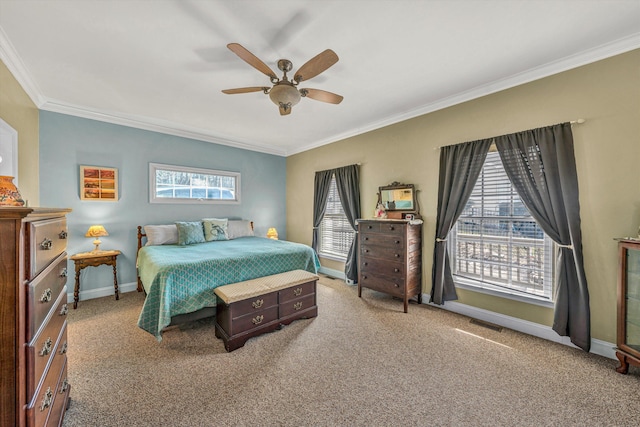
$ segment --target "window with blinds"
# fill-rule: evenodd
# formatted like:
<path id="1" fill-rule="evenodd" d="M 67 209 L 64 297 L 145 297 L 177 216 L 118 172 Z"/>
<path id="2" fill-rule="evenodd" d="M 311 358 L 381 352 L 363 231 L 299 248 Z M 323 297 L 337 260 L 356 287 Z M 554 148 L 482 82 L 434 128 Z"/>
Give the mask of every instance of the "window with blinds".
<path id="1" fill-rule="evenodd" d="M 553 241 L 545 235 L 522 202 L 507 176 L 498 152 L 494 151 L 488 154 L 481 173 L 468 202 L 448 238 L 449 251 L 454 279 L 466 285 L 506 292 L 533 296 L 551 301 L 553 297 L 553 254 L 555 249 Z"/>
<path id="2" fill-rule="evenodd" d="M 325 214 L 319 228 L 319 254 L 322 256 L 344 261 L 347 256 L 355 235 L 355 232 L 349 223 L 343 209 L 337 189 L 335 175 L 331 181 Z"/>

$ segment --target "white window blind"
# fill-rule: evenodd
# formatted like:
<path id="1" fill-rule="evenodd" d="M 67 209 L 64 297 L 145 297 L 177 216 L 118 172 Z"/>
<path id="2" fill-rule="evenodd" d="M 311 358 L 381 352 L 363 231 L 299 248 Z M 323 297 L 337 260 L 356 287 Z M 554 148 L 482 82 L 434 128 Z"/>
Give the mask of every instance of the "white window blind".
<path id="1" fill-rule="evenodd" d="M 483 168 L 469 200 L 448 239 L 452 270 L 455 280 L 461 279 L 468 285 L 512 293 L 516 292 L 545 299 L 552 300 L 553 292 L 553 259 L 554 245 L 552 240 L 545 235 L 522 202 L 507 176 L 498 153 L 496 150 L 488 154 Z"/>
<path id="2" fill-rule="evenodd" d="M 345 260 L 354 238 L 355 232 L 349 223 L 343 209 L 337 189 L 335 177 L 334 175 L 331 181 L 326 210 L 319 229 L 319 253 L 324 256 L 341 260 Z"/>

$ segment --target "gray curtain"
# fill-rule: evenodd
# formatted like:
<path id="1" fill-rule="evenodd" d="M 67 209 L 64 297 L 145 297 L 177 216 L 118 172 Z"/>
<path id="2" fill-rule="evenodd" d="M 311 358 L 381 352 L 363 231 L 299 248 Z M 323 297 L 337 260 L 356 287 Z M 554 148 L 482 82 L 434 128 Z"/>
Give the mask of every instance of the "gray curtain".
<path id="1" fill-rule="evenodd" d="M 498 137 L 495 141 L 507 174 L 528 210 L 547 235 L 559 245 L 558 257 L 556 263 L 556 282 L 555 305 L 553 330 L 562 336 L 569 336 L 572 343 L 588 352 L 590 348 L 590 316 L 589 297 L 583 259 L 578 186 L 571 127 L 569 123 L 556 125 Z"/>
<path id="2" fill-rule="evenodd" d="M 458 299 L 451 271 L 447 250 L 446 239 L 453 226 L 462 212 L 468 200 L 483 166 L 489 148 L 493 140 L 488 139 L 443 147 L 441 148 L 440 160 L 437 217 L 436 224 L 436 239 L 433 258 L 431 300 L 434 304 L 442 304 L 446 301 Z"/>
<path id="3" fill-rule="evenodd" d="M 312 248 L 318 253 L 319 235 L 319 227 L 326 211 L 326 207 L 331 180 L 333 174 L 333 170 L 328 170 L 324 171 L 316 172 L 315 176 L 314 189 L 313 231 L 312 244 Z"/>
<path id="4" fill-rule="evenodd" d="M 357 232 L 356 220 L 361 217 L 360 204 L 359 169 L 357 165 L 345 166 L 334 170 L 336 181 L 337 190 L 341 201 L 344 212 L 352 228 Z M 357 259 L 357 238 L 354 238 L 348 253 L 347 259 L 345 263 L 345 276 L 355 284 L 358 278 Z"/>

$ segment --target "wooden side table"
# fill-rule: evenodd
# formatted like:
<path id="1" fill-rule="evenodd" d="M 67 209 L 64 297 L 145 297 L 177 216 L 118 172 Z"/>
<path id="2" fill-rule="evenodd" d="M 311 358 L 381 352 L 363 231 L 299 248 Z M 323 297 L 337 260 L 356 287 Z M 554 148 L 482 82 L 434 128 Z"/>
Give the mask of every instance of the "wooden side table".
<path id="1" fill-rule="evenodd" d="M 89 266 L 96 267 L 102 265 L 111 265 L 113 268 L 115 295 L 115 299 L 118 300 L 119 296 L 117 278 L 117 256 L 122 253 L 118 250 L 110 250 L 102 251 L 95 252 L 79 253 L 69 257 L 75 264 L 75 273 L 74 304 L 73 306 L 76 310 L 79 299 L 80 279 L 81 270 Z"/>

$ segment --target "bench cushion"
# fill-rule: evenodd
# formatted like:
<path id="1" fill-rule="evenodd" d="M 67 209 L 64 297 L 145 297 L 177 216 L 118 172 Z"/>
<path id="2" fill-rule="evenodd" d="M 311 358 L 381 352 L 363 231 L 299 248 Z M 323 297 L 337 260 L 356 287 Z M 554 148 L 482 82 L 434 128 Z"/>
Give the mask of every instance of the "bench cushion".
<path id="1" fill-rule="evenodd" d="M 214 289 L 215 294 L 227 304 L 243 300 L 283 289 L 311 281 L 320 279 L 317 275 L 304 270 L 295 270 L 286 272 L 221 286 Z"/>

